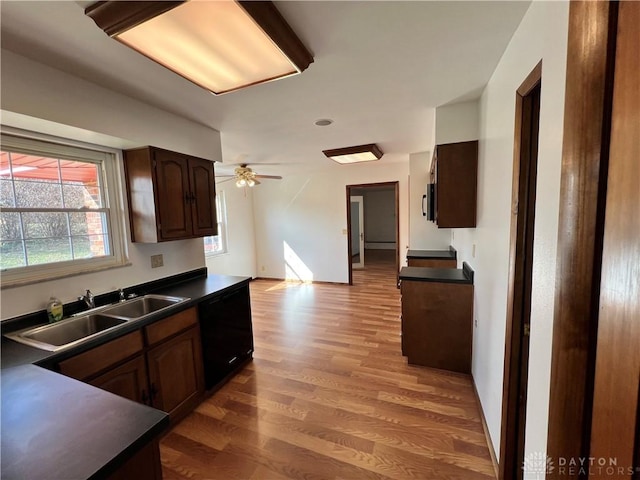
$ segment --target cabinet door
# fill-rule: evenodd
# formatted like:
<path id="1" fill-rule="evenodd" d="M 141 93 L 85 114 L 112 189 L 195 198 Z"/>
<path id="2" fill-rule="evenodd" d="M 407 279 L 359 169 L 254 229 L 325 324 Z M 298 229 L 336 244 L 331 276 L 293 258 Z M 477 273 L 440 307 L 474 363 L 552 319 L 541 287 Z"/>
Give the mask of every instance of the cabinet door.
<path id="1" fill-rule="evenodd" d="M 199 312 L 204 350 L 203 354 L 205 363 L 207 366 L 205 374 L 205 385 L 208 390 L 217 384 L 236 368 L 241 362 L 251 356 L 253 349 L 253 339 L 249 287 L 244 285 L 243 287 L 223 295 L 217 299 L 201 304 Z"/>
<path id="2" fill-rule="evenodd" d="M 436 220 L 439 228 L 470 228 L 476 226 L 476 203 L 477 181 L 478 141 L 470 141 L 437 146 L 436 175 Z"/>
<path id="3" fill-rule="evenodd" d="M 203 385 L 203 368 L 199 330 L 196 326 L 147 352 L 148 357 L 150 388 L 153 406 L 170 414 L 172 421 L 188 413 L 199 400 L 204 390 Z"/>
<path id="4" fill-rule="evenodd" d="M 189 158 L 189 170 L 191 191 L 190 200 L 192 218 L 193 236 L 208 236 L 217 234 L 217 218 L 215 204 L 215 190 L 214 167 L 213 162 L 201 159 L 193 158 Z"/>
<path id="5" fill-rule="evenodd" d="M 141 403 L 148 404 L 148 396 L 147 373 L 144 356 L 140 355 L 132 360 L 96 378 L 88 383 L 92 385 L 125 398 Z"/>
<path id="6" fill-rule="evenodd" d="M 168 240 L 184 238 L 190 238 L 192 234 L 192 224 L 188 164 L 187 157 L 160 149 L 154 150 L 155 170 L 157 191 L 158 221 L 159 236 L 161 240 Z"/>

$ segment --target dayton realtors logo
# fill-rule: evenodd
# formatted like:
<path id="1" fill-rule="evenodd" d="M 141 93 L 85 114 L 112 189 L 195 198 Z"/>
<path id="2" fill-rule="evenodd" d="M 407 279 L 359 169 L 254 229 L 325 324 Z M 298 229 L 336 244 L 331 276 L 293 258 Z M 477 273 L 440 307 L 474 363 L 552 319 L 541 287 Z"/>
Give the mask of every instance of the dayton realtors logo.
<path id="1" fill-rule="evenodd" d="M 555 468 L 552 458 L 541 452 L 533 452 L 526 455 L 523 466 L 524 474 L 524 478 L 534 480 L 544 480 L 546 474 L 554 473 L 553 472 Z"/>
<path id="2" fill-rule="evenodd" d="M 606 478 L 621 475 L 632 475 L 636 472 L 640 472 L 640 467 L 619 465 L 617 457 L 560 457 L 554 459 L 541 452 L 533 452 L 526 455 L 523 464 L 524 478 L 528 480 L 544 480 L 547 474 L 555 473 L 554 477 L 566 476 L 574 477 L 577 475 L 593 475 L 599 478 Z"/>

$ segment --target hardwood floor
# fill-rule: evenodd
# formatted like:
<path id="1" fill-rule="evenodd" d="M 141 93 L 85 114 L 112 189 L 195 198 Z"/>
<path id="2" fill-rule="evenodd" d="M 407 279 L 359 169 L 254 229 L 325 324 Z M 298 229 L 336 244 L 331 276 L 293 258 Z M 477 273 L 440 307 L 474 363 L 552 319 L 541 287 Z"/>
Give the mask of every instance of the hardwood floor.
<path id="1" fill-rule="evenodd" d="M 323 284 L 294 284 L 277 281 L 258 280 L 251 283 L 255 346 L 254 360 L 239 375 L 208 399 L 164 437 L 160 444 L 164 479 L 251 479 L 264 480 L 301 479 L 455 479 L 466 480 L 495 478 L 470 378 L 466 376 L 422 367 L 408 366 L 400 351 L 400 292 L 395 286 L 395 260 L 382 254 L 373 254 L 364 270 L 354 270 L 354 286 Z"/>

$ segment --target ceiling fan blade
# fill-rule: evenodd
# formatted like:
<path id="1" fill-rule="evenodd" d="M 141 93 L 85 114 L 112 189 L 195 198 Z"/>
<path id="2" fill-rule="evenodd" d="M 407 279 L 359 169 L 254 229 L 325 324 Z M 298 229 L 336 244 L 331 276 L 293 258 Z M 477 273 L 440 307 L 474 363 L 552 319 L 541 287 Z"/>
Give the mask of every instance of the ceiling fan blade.
<path id="1" fill-rule="evenodd" d="M 284 178 L 282 176 L 268 175 L 258 175 L 260 174 L 254 176 L 257 178 L 270 179 L 280 179 Z"/>
<path id="2" fill-rule="evenodd" d="M 235 175 L 218 174 L 216 174 L 215 177 L 218 178 L 226 178 L 224 177 L 234 178 L 237 176 Z"/>
<path id="3" fill-rule="evenodd" d="M 226 181 L 234 180 L 235 178 L 235 176 L 230 176 L 230 177 L 220 181 L 216 181 L 216 183 L 220 184 L 221 183 L 228 182 Z"/>
<path id="4" fill-rule="evenodd" d="M 261 182 L 255 179 L 252 181 L 254 181 L 254 185 L 260 185 L 261 183 Z"/>

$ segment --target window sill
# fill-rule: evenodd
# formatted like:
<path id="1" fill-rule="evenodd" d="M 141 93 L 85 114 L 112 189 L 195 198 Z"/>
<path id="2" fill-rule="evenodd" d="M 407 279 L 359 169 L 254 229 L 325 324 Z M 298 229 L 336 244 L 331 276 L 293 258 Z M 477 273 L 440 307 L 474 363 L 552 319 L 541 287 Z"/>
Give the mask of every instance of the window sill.
<path id="1" fill-rule="evenodd" d="M 0 283 L 0 290 L 3 290 L 18 287 L 50 281 L 98 272 L 125 267 L 132 266 L 132 262 L 126 261 L 122 263 L 103 265 L 101 266 L 89 265 L 82 269 L 67 273 L 63 273 L 45 276 L 45 273 L 35 273 L 28 278 L 5 281 L 5 274 L 2 275 L 2 280 Z"/>

